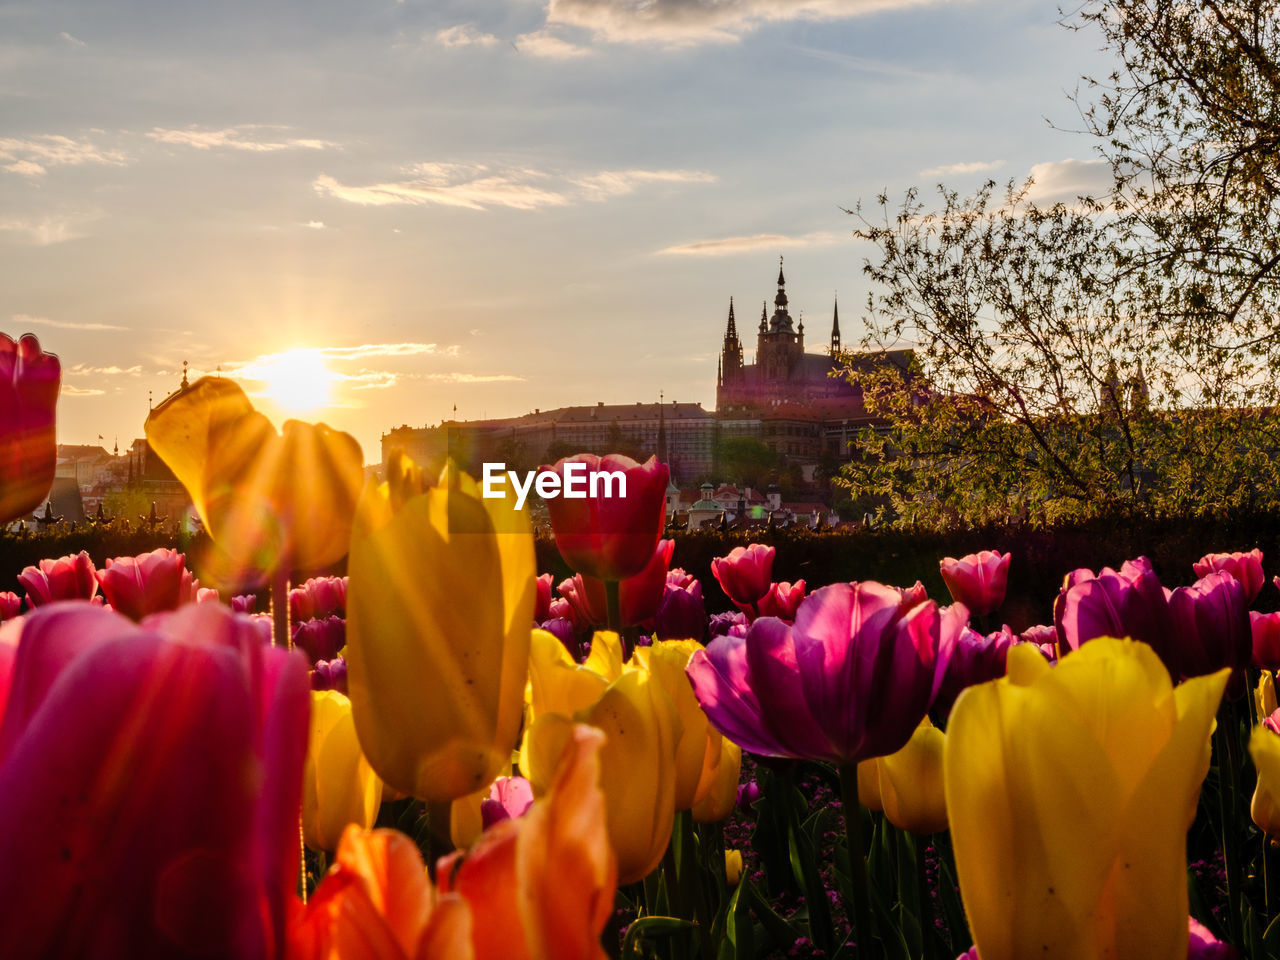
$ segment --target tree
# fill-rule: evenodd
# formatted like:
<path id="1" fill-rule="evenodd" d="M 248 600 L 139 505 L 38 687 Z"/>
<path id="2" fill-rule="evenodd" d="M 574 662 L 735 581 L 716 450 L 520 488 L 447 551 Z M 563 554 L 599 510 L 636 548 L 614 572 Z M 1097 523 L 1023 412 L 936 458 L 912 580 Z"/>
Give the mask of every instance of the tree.
<path id="1" fill-rule="evenodd" d="M 912 345 L 916 377 L 859 371 L 869 405 L 889 426 L 860 435 L 860 456 L 843 471 L 853 495 L 883 495 L 902 519 L 967 522 L 1013 514 L 1042 518 L 1118 511 L 1201 513 L 1280 504 L 1275 417 L 1280 331 L 1280 46 L 1276 3 L 1256 2 L 1192 11 L 1157 0 L 1098 0 L 1068 25 L 1098 31 L 1120 64 L 1108 78 L 1088 82 L 1078 98 L 1084 123 L 1115 182 L 1105 195 L 1044 208 L 1030 200 L 1031 183 L 998 189 L 992 182 L 967 198 L 941 187 L 939 210 L 928 211 L 913 189 L 899 206 L 881 194 L 875 223 L 862 215 L 858 234 L 878 249 L 864 269 L 875 285 L 868 302 L 868 346 Z"/>
<path id="2" fill-rule="evenodd" d="M 778 465 L 779 456 L 762 441 L 752 437 L 727 437 L 720 440 L 715 446 L 715 461 L 721 478 L 735 483 L 742 482 L 757 489 L 763 486 L 771 473 Z"/>

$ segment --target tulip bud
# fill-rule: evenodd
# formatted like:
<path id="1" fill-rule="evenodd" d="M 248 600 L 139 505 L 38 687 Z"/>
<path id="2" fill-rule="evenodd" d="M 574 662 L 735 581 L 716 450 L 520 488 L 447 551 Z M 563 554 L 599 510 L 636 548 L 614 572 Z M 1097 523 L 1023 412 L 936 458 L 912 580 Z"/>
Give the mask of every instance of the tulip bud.
<path id="1" fill-rule="evenodd" d="M 356 736 L 350 700 L 335 690 L 312 692 L 311 724 L 304 781 L 302 822 L 305 844 L 317 850 L 334 850 L 347 824 L 353 824 L 368 829 L 375 821 L 381 800 L 382 784 L 365 759 Z"/>
<path id="2" fill-rule="evenodd" d="M 57 600 L 76 599 L 93 599 L 99 586 L 94 565 L 87 552 L 82 551 L 74 556 L 66 556 L 53 560 L 43 559 L 35 566 L 26 567 L 18 576 L 19 583 L 25 588 L 27 605 L 31 609 Z"/>
<path id="3" fill-rule="evenodd" d="M 1211 573 L 1221 571 L 1227 573 L 1241 584 L 1246 606 L 1252 604 L 1262 588 L 1265 578 L 1262 567 L 1263 555 L 1261 549 L 1255 549 L 1247 553 L 1241 552 L 1214 554 L 1207 554 L 1192 566 L 1197 577 L 1204 577 Z"/>
<path id="4" fill-rule="evenodd" d="M 726 594 L 737 604 L 752 607 L 769 593 L 772 579 L 772 567 L 777 548 L 760 544 L 751 544 L 746 547 L 735 547 L 727 556 L 714 558 L 711 563 L 712 574 Z"/>
<path id="5" fill-rule="evenodd" d="M 731 888 L 736 887 L 740 880 L 743 870 L 743 856 L 740 850 L 734 849 L 726 849 L 725 855 L 726 885 Z"/>
<path id="6" fill-rule="evenodd" d="M 965 605 L 976 616 L 982 616 L 994 612 L 1003 603 L 1007 587 L 1008 569 L 1012 554 L 984 550 L 957 560 L 948 556 L 940 562 L 941 575 L 954 600 Z"/>

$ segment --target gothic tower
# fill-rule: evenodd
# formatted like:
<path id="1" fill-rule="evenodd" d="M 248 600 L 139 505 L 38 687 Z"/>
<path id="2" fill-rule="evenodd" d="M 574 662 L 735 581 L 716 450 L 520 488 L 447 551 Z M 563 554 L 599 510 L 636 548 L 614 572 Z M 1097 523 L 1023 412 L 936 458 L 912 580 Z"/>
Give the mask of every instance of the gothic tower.
<path id="1" fill-rule="evenodd" d="M 721 382 L 726 384 L 735 382 L 741 379 L 744 362 L 742 345 L 736 327 L 733 300 L 731 296 L 728 317 L 720 363 L 721 367 Z"/>
<path id="2" fill-rule="evenodd" d="M 830 352 L 833 357 L 838 355 L 841 351 L 841 337 L 838 320 L 838 297 L 833 304 L 833 322 L 831 334 L 830 348 Z"/>

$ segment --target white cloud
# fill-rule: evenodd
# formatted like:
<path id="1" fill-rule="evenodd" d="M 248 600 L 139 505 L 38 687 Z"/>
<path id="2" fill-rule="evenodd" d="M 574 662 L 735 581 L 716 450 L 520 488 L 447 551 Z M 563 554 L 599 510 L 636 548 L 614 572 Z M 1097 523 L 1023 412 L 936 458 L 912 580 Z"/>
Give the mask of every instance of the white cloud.
<path id="1" fill-rule="evenodd" d="M 845 235 L 824 231 L 818 231 L 796 236 L 778 234 L 756 234 L 703 240 L 674 245 L 657 251 L 658 254 L 705 256 L 730 255 L 765 248 L 772 249 L 829 245 L 845 240 Z"/>
<path id="2" fill-rule="evenodd" d="M 437 345 L 433 343 L 406 342 L 401 343 L 365 344 L 352 347 L 328 347 L 321 350 L 324 355 L 339 360 L 351 360 L 375 357 L 399 357 L 437 354 L 438 350 Z"/>
<path id="3" fill-rule="evenodd" d="M 298 138 L 280 137 L 275 132 L 289 129 L 281 126 L 254 124 L 242 124 L 222 129 L 203 129 L 193 125 L 183 129 L 153 128 L 146 136 L 160 143 L 187 146 L 198 150 L 229 149 L 251 152 L 273 152 L 291 149 L 319 150 L 336 146 L 333 142 L 311 138 Z"/>
<path id="4" fill-rule="evenodd" d="M 120 151 L 101 148 L 86 138 L 75 139 L 60 135 L 45 134 L 24 138 L 0 138 L 0 166 L 11 172 L 28 176 L 41 176 L 51 166 L 75 166 L 87 164 L 124 165 L 126 158 Z"/>
<path id="5" fill-rule="evenodd" d="M 306 225 L 309 229 L 320 230 L 326 229 L 326 225 L 323 221 L 311 220 Z"/>
<path id="6" fill-rule="evenodd" d="M 14 314 L 11 319 L 17 324 L 32 324 L 61 329 L 89 331 L 119 331 L 127 329 L 122 326 L 108 324 L 87 322 L 62 321 L 24 314 Z"/>
<path id="7" fill-rule="evenodd" d="M 589 29 L 597 40 L 627 43 L 650 43 L 668 46 L 687 46 L 706 43 L 731 43 L 766 23 L 797 20 L 826 21 L 851 18 L 879 11 L 921 4 L 931 0 L 548 0 L 547 20 L 549 24 L 559 24 Z"/>
<path id="8" fill-rule="evenodd" d="M 0 218 L 0 232 L 8 232 L 22 235 L 32 244 L 38 246 L 47 246 L 80 238 L 87 235 L 81 228 L 82 219 L 63 216 L 49 216 L 41 218 Z"/>
<path id="9" fill-rule="evenodd" d="M 527 378 L 521 376 L 497 374 L 493 375 L 484 375 L 454 372 L 456 373 L 442 373 L 426 375 L 425 379 L 440 382 L 463 383 L 522 382 Z"/>
<path id="10" fill-rule="evenodd" d="M 1006 161 L 1000 160 L 994 161 L 980 161 L 964 162 L 938 166 L 920 171 L 919 175 L 927 177 L 940 176 L 951 176 L 990 171 L 1002 167 Z"/>
<path id="11" fill-rule="evenodd" d="M 74 47 L 83 48 L 87 44 L 82 40 L 65 31 L 58 33 L 59 40 L 60 39 Z"/>
<path id="12" fill-rule="evenodd" d="M 541 58 L 562 60 L 571 59 L 587 55 L 593 52 L 590 48 L 573 43 L 558 36 L 549 29 L 545 28 L 540 30 L 520 35 L 514 41 L 518 52 Z"/>
<path id="13" fill-rule="evenodd" d="M 614 197 L 632 193 L 641 184 L 665 182 L 670 183 L 710 183 L 718 180 L 714 175 L 700 171 L 676 170 L 625 170 L 621 171 L 605 171 L 571 181 L 583 190 L 584 199 L 591 201 L 601 201 Z"/>
<path id="14" fill-rule="evenodd" d="M 435 40 L 439 45 L 447 47 L 481 46 L 490 47 L 498 43 L 498 39 L 495 35 L 479 31 L 475 25 L 469 23 L 457 25 L 440 30 L 435 35 Z"/>
<path id="15" fill-rule="evenodd" d="M 105 391 L 100 389 L 88 388 L 81 388 L 65 383 L 60 386 L 59 397 L 87 397 L 104 395 Z"/>
<path id="16" fill-rule="evenodd" d="M 1028 175 L 1034 182 L 1029 193 L 1029 199 L 1042 206 L 1060 202 L 1071 204 L 1082 196 L 1096 199 L 1104 197 L 1113 185 L 1113 177 L 1110 165 L 1104 160 L 1078 160 L 1070 159 L 1034 164 Z"/>
<path id="17" fill-rule="evenodd" d="M 115 376 L 122 375 L 137 376 L 141 375 L 143 369 L 141 365 L 137 365 L 127 368 L 122 368 L 117 365 L 103 366 L 95 366 L 79 363 L 63 371 L 68 376 L 80 376 L 84 375 L 101 376 Z M 118 327 L 111 327 L 108 329 L 123 329 Z"/>
<path id="18" fill-rule="evenodd" d="M 408 178 L 363 186 L 344 184 L 326 173 L 313 180 L 313 187 L 318 193 L 360 205 L 381 206 L 394 204 L 451 206 L 479 210 L 495 207 L 529 210 L 570 205 L 582 201 L 599 201 L 631 193 L 641 185 L 656 183 L 707 183 L 716 181 L 715 175 L 699 171 L 681 170 L 638 170 L 609 171 L 566 177 L 527 168 L 493 170 L 482 164 L 427 162 L 408 168 Z"/>

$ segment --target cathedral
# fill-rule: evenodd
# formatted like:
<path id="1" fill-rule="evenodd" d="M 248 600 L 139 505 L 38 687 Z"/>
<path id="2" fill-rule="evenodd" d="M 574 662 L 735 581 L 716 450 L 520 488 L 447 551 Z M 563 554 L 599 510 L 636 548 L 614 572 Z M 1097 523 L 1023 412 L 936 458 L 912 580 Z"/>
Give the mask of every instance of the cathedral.
<path id="1" fill-rule="evenodd" d="M 845 378 L 831 375 L 838 368 L 841 351 L 838 304 L 834 305 L 829 351 L 824 353 L 805 353 L 803 318 L 796 324 L 789 312 L 781 259 L 773 312 L 769 317 L 767 304 L 763 306 L 758 327 L 754 363 L 746 364 L 742 343 L 738 333 L 732 297 L 719 363 L 717 386 L 717 414 L 762 412 L 783 406 L 812 404 L 816 401 L 835 401 L 834 407 L 847 406 L 848 415 L 861 415 L 861 390 Z"/>

